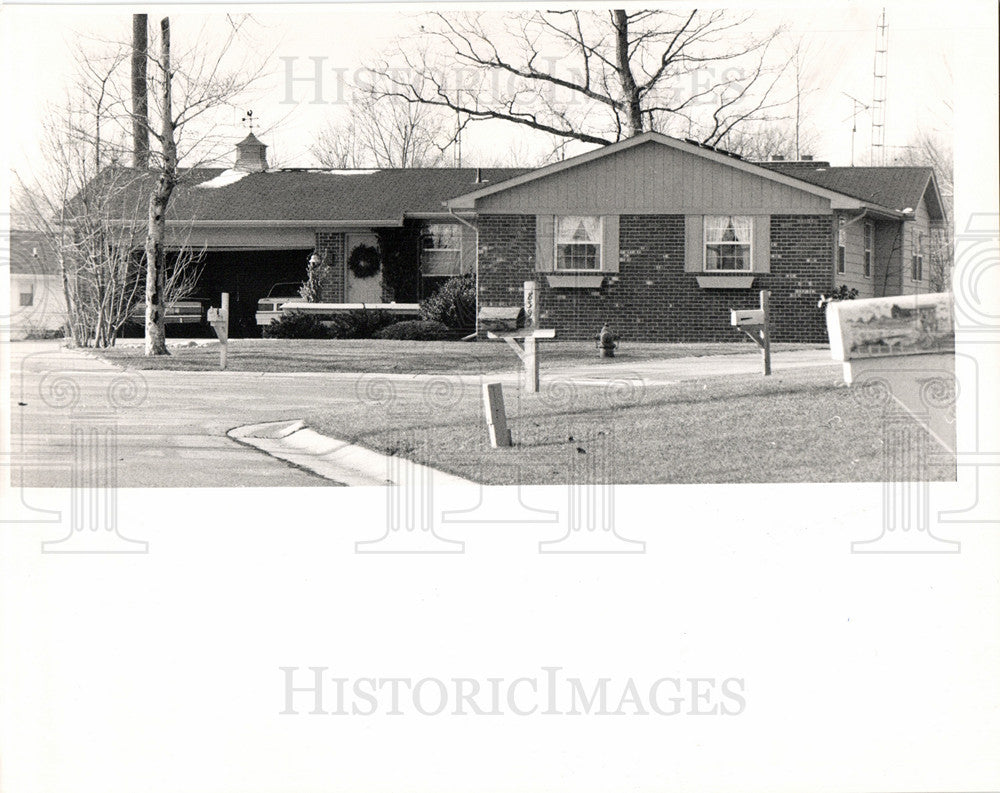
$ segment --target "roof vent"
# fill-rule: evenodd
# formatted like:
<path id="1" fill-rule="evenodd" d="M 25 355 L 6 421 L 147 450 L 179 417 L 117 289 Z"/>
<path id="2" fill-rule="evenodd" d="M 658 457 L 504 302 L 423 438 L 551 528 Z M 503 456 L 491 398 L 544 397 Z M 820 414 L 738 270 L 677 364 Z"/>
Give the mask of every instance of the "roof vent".
<path id="1" fill-rule="evenodd" d="M 268 167 L 266 152 L 267 146 L 251 133 L 243 140 L 236 145 L 237 154 L 236 161 L 234 166 L 235 170 L 249 173 L 266 171 Z"/>

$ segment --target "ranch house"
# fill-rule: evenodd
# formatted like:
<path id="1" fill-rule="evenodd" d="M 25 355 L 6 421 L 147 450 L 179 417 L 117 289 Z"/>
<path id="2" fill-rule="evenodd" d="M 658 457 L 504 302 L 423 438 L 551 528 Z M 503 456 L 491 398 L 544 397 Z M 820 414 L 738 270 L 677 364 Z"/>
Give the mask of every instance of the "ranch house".
<path id="1" fill-rule="evenodd" d="M 843 285 L 864 297 L 928 292 L 932 240 L 945 229 L 946 217 L 932 170 L 918 167 L 846 168 L 819 161 L 755 163 L 712 147 L 648 133 L 539 169 L 441 168 L 354 170 L 268 168 L 266 146 L 252 134 L 238 144 L 233 168 L 187 171 L 170 210 L 171 242 L 205 251 L 199 292 L 217 302 L 220 291 L 230 292 L 232 335 L 256 335 L 256 304 L 276 284 L 302 282 L 311 255 L 329 266 L 319 299 L 333 310 L 359 306 L 414 306 L 453 274 L 470 273 L 476 277 L 480 306 L 521 306 L 525 281 L 535 281 L 539 323 L 567 339 L 591 339 L 605 322 L 625 341 L 724 341 L 738 338 L 729 321 L 729 310 L 756 307 L 759 289 L 770 289 L 774 341 L 826 342 L 822 300 Z"/>

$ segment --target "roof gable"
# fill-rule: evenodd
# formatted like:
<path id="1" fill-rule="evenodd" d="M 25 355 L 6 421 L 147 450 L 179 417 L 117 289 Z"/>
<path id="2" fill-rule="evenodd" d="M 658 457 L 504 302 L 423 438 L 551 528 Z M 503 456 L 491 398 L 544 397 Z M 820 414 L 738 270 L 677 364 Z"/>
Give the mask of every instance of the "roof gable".
<path id="1" fill-rule="evenodd" d="M 855 198 L 756 164 L 722 151 L 669 137 L 655 132 L 649 132 L 591 151 L 573 158 L 514 177 L 501 184 L 487 186 L 458 197 L 448 202 L 453 209 L 470 209 L 476 207 L 481 199 L 534 182 L 552 177 L 571 169 L 576 169 L 606 158 L 614 157 L 647 145 L 660 146 L 687 156 L 697 158 L 740 174 L 809 194 L 829 202 L 832 208 L 861 208 L 863 203 Z"/>

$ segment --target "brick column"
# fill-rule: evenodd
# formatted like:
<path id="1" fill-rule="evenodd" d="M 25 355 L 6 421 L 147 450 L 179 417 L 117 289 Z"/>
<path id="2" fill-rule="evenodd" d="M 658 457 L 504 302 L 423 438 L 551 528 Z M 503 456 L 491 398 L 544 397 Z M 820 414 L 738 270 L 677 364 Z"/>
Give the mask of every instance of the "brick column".
<path id="1" fill-rule="evenodd" d="M 344 247 L 344 234 L 340 232 L 322 231 L 316 231 L 316 251 L 330 269 L 326 277 L 321 281 L 320 290 L 320 302 L 336 303 L 344 301 L 345 262 Z"/>

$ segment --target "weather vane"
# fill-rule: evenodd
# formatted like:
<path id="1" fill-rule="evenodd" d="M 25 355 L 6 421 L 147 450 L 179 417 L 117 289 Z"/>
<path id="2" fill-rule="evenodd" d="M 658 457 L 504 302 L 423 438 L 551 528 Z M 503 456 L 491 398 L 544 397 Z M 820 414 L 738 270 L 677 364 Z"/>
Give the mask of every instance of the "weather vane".
<path id="1" fill-rule="evenodd" d="M 252 134 L 254 124 L 253 111 L 249 109 L 246 112 L 246 113 L 242 119 L 243 124 L 247 125 Z"/>

